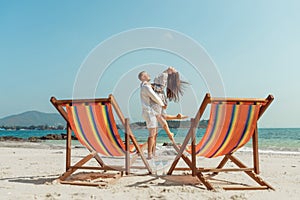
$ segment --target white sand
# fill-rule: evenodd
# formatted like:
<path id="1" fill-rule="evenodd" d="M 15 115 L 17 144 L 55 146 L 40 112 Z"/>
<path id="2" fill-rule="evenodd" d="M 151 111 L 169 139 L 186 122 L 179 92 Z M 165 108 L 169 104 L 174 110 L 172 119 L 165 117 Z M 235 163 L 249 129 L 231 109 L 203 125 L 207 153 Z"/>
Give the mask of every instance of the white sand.
<path id="1" fill-rule="evenodd" d="M 275 191 L 269 190 L 259 191 L 227 191 L 219 190 L 215 192 L 204 189 L 203 185 L 199 184 L 197 179 L 180 176 L 181 180 L 176 176 L 162 176 L 163 173 L 167 171 L 167 167 L 163 168 L 162 160 L 170 160 L 175 157 L 167 154 L 169 152 L 161 152 L 155 162 L 151 162 L 151 166 L 158 169 L 158 175 L 132 176 L 124 176 L 115 183 L 109 185 L 105 188 L 65 185 L 60 184 L 53 182 L 65 169 L 65 150 L 62 148 L 54 148 L 47 145 L 36 143 L 28 143 L 0 142 L 0 189 L 1 199 L 173 199 L 207 199 L 212 200 L 231 199 L 235 200 L 242 199 L 259 199 L 266 200 L 270 199 L 274 200 L 279 199 L 299 199 L 300 193 L 299 189 L 300 183 L 300 175 L 299 171 L 300 161 L 300 155 L 264 154 L 260 154 L 261 177 L 275 188 Z M 223 173 L 217 178 L 238 182 L 247 181 L 241 173 Z M 88 153 L 84 148 L 73 148 L 73 160 L 77 160 Z M 243 152 L 236 155 L 247 164 L 251 164 L 252 162 L 250 153 Z M 203 166 L 208 166 L 213 167 L 219 159 L 208 160 L 199 158 L 198 163 L 203 163 Z M 177 176 L 183 174 L 176 172 Z M 119 158 L 118 163 L 122 162 Z"/>

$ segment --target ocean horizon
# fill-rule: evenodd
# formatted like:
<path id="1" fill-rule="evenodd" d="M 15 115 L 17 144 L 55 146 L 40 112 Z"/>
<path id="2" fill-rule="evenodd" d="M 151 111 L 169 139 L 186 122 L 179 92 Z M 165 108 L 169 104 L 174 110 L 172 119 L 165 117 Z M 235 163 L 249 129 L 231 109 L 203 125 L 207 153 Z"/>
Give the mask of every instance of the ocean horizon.
<path id="1" fill-rule="evenodd" d="M 292 154 L 293 153 L 300 154 L 300 128 L 258 128 L 259 138 L 259 149 L 261 152 L 288 153 Z M 66 134 L 66 130 L 0 130 L 0 137 L 8 136 L 21 138 L 26 139 L 30 137 L 40 137 L 45 136 L 49 134 Z M 188 131 L 188 128 L 179 128 L 170 130 L 174 133 L 175 142 L 182 143 Z M 148 129 L 138 129 L 133 131 L 135 136 L 138 142 L 142 143 L 147 141 L 148 133 Z M 157 140 L 157 144 L 158 148 L 164 143 L 171 143 L 167 135 L 163 129 L 159 129 L 158 134 Z M 40 142 L 54 145 L 65 145 L 64 140 L 44 140 Z M 197 142 L 199 142 L 203 135 L 206 129 L 199 128 L 197 131 Z M 251 141 L 241 150 L 247 151 L 251 151 Z M 121 136 L 124 140 L 124 130 L 119 130 Z M 73 141 L 73 145 L 79 145 L 79 141 Z"/>

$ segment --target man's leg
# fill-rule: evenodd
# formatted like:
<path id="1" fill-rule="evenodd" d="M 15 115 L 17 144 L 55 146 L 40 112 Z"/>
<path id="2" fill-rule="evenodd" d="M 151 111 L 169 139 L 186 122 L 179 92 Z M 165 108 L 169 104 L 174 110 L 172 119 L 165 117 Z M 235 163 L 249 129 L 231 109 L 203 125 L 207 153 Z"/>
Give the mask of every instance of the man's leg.
<path id="1" fill-rule="evenodd" d="M 156 148 L 157 138 L 158 132 L 158 128 L 155 128 L 155 134 L 153 138 L 154 138 L 154 143 L 152 151 L 154 157 L 156 154 Z"/>
<path id="2" fill-rule="evenodd" d="M 156 128 L 151 128 L 147 129 L 149 130 L 148 145 L 148 159 L 151 159 L 153 156 L 153 151 L 154 147 L 153 149 L 155 142 L 155 138 Z"/>

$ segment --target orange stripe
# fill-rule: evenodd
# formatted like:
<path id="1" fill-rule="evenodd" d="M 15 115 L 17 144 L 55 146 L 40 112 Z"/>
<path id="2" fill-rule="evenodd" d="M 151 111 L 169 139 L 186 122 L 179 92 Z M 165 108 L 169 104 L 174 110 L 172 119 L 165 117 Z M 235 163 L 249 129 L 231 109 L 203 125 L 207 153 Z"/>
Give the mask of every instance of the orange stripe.
<path id="1" fill-rule="evenodd" d="M 226 138 L 224 138 L 223 143 L 215 154 L 209 157 L 216 157 L 222 153 L 226 147 L 231 141 L 231 138 L 234 137 L 235 137 L 235 132 L 237 125 L 238 120 L 239 122 L 240 116 L 240 107 L 236 105 L 233 109 L 233 106 L 231 112 L 231 124 L 228 128 L 227 131 L 226 135 L 227 134 Z"/>
<path id="2" fill-rule="evenodd" d="M 92 145 L 93 149 L 100 153 L 104 153 L 104 152 L 100 147 L 99 149 L 100 145 L 97 143 L 97 139 L 94 134 L 94 131 L 92 130 L 90 122 L 88 120 L 88 116 L 87 107 L 89 106 L 81 105 L 79 106 L 77 106 L 78 113 L 81 125 L 81 126 L 86 137 L 90 144 Z"/>
<path id="3" fill-rule="evenodd" d="M 247 104 L 235 105 L 231 103 L 223 104 L 222 105 L 212 104 L 211 107 L 210 119 L 205 133 L 203 137 L 200 142 L 196 146 L 197 156 L 216 157 L 221 155 L 225 155 L 234 151 L 242 146 L 248 142 L 252 136 L 256 125 L 258 114 L 260 109 L 260 105 L 253 105 Z M 190 145 L 187 149 L 188 152 L 191 153 L 191 148 Z M 248 109 L 252 108 L 252 110 Z"/>
<path id="4" fill-rule="evenodd" d="M 210 120 L 209 120 L 207 128 L 205 133 L 203 137 L 200 141 L 196 146 L 196 152 L 198 152 L 197 156 L 198 154 L 199 156 L 199 151 L 200 151 L 204 144 L 206 144 L 208 140 L 210 135 L 209 133 L 211 133 L 213 128 L 213 124 L 215 120 L 216 116 L 216 106 L 211 105 Z M 187 150 L 191 155 L 191 147 L 189 146 Z"/>
<path id="5" fill-rule="evenodd" d="M 257 106 L 253 106 L 254 112 L 253 110 L 252 116 L 249 122 L 251 125 L 248 129 L 248 134 L 244 136 L 240 142 L 235 149 L 237 149 L 245 145 L 251 138 L 253 135 L 255 127 L 256 129 L 257 120 L 260 108 L 260 105 L 255 105 Z"/>
<path id="6" fill-rule="evenodd" d="M 117 150 L 115 146 L 112 145 L 112 141 L 110 140 L 108 131 L 106 125 L 106 124 L 103 118 L 103 115 L 105 115 L 105 113 L 103 110 L 102 104 L 101 106 L 96 106 L 95 108 L 95 112 L 97 113 L 93 113 L 96 115 L 95 120 L 97 120 L 97 127 L 101 132 L 101 137 L 104 143 L 104 144 L 109 150 L 112 154 L 116 156 L 121 156 L 125 154 Z"/>
<path id="7" fill-rule="evenodd" d="M 112 144 L 109 137 L 108 136 L 108 131 L 105 123 L 103 117 L 103 110 L 102 105 L 100 106 L 95 107 L 96 116 L 97 122 L 97 126 L 101 132 L 101 137 L 103 140 L 104 144 L 109 151 L 114 155 L 119 155 L 118 151 L 114 150 L 116 149 L 112 147 Z"/>
<path id="8" fill-rule="evenodd" d="M 225 105 L 227 104 L 223 105 L 222 106 L 221 110 L 222 109 L 224 113 L 224 119 L 222 119 L 223 123 L 218 126 L 219 129 L 213 137 L 215 138 L 215 143 L 206 154 L 203 155 L 206 157 L 210 157 L 222 146 L 224 141 L 225 141 L 226 135 L 228 131 L 231 120 L 232 115 L 233 111 L 233 105 Z"/>
<path id="9" fill-rule="evenodd" d="M 117 141 L 114 134 L 116 134 L 112 131 L 112 127 L 117 125 L 115 124 L 111 124 L 111 122 L 109 118 L 109 113 L 106 105 L 103 105 L 102 107 L 103 115 L 104 113 L 103 118 L 103 119 L 105 123 L 105 128 L 106 126 L 108 136 L 111 143 L 112 148 L 116 148 L 114 149 L 120 154 L 124 154 L 124 152 L 123 150 Z"/>
<path id="10" fill-rule="evenodd" d="M 116 153 L 106 144 L 110 144 L 109 139 L 106 134 L 107 129 L 106 131 L 105 123 L 103 123 L 103 116 L 101 114 L 101 104 L 97 104 L 93 105 L 93 110 L 92 110 L 94 118 L 95 123 L 95 127 L 97 130 L 99 134 L 98 136 L 101 138 L 102 144 L 107 150 L 108 152 L 109 153 L 104 155 L 116 155 Z"/>
<path id="11" fill-rule="evenodd" d="M 230 152 L 238 143 L 240 139 L 246 124 L 244 123 L 247 123 L 248 110 L 248 106 L 237 105 L 238 108 L 239 106 L 239 116 L 237 120 L 238 120 L 233 129 L 231 133 L 228 137 L 228 141 L 220 151 L 213 157 L 216 157 L 220 155 L 224 155 L 230 153 Z"/>
<path id="12" fill-rule="evenodd" d="M 218 139 L 219 138 L 215 136 L 221 131 L 222 131 L 222 125 L 226 124 L 226 119 L 225 114 L 226 116 L 226 110 L 222 109 L 224 108 L 223 106 L 225 105 L 218 105 L 220 106 L 217 111 L 218 113 L 218 115 L 216 119 L 215 117 L 215 121 L 213 125 L 214 127 L 213 132 L 211 136 L 211 138 L 207 145 L 203 150 L 199 152 L 199 155 L 206 156 L 212 149 L 212 147 L 214 151 L 215 149 L 216 151 L 217 147 L 215 147 L 215 145 Z"/>
<path id="13" fill-rule="evenodd" d="M 104 155 L 111 155 L 111 154 L 104 144 L 101 137 L 101 133 L 99 129 L 98 131 L 96 124 L 95 117 L 93 113 L 94 112 L 93 109 L 94 109 L 96 105 L 95 103 L 91 103 L 90 106 L 87 107 L 87 110 L 89 123 L 91 126 L 92 131 L 93 129 L 94 135 L 99 146 L 99 153 L 103 154 Z"/>
<path id="14" fill-rule="evenodd" d="M 74 108 L 70 106 L 66 106 L 68 117 L 71 128 L 73 131 L 75 135 L 81 144 L 91 149 L 92 149 L 92 148 L 85 139 L 84 140 L 83 134 L 80 129 L 81 128 L 77 127 L 78 125 L 76 121 L 77 118 Z"/>
<path id="15" fill-rule="evenodd" d="M 108 104 L 108 112 L 106 112 L 105 105 L 92 103 L 88 105 L 81 104 L 71 105 L 73 106 L 66 105 L 66 109 L 68 116 L 70 125 L 74 133 L 82 145 L 95 150 L 103 155 L 122 156 L 124 155 L 125 146 L 118 132 L 114 118 L 112 112 L 111 106 L 112 105 Z M 114 135 L 117 139 L 115 141 Z M 111 127 L 108 126 L 111 125 Z"/>
<path id="16" fill-rule="evenodd" d="M 111 106 L 111 104 L 107 105 L 107 106 L 109 114 L 109 118 L 110 122 L 112 125 L 113 132 L 115 136 L 117 139 L 117 141 L 122 148 L 123 151 L 125 151 L 125 145 L 122 140 L 120 135 L 119 134 L 114 118 Z"/>
<path id="17" fill-rule="evenodd" d="M 104 120 L 106 124 L 107 130 L 108 128 L 108 132 L 111 142 L 112 140 L 113 145 L 116 149 L 118 151 L 121 153 L 124 153 L 124 149 L 122 148 L 122 144 L 118 141 L 118 137 L 120 137 L 118 131 L 116 132 L 113 131 L 115 127 L 116 129 L 116 123 L 115 123 L 113 118 L 114 117 L 110 117 L 112 113 L 110 112 L 109 107 L 110 104 L 105 104 L 105 106 L 103 106 L 103 111 L 106 115 L 105 114 Z M 122 140 L 121 143 L 123 143 Z M 110 119 L 112 118 L 112 120 Z"/>

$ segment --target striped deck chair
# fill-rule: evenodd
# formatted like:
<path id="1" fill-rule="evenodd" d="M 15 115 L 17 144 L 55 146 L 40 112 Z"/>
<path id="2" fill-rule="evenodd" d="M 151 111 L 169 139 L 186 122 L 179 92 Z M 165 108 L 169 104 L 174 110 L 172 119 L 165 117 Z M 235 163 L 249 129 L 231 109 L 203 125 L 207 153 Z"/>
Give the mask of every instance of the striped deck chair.
<path id="1" fill-rule="evenodd" d="M 67 183 L 72 184 L 71 182 L 65 181 L 68 177 L 78 169 L 103 170 L 113 170 L 120 171 L 122 175 L 124 171 L 128 175 L 130 172 L 130 168 L 145 169 L 151 174 L 151 169 L 143 153 L 142 148 L 147 146 L 146 145 L 142 146 L 138 144 L 129 126 L 129 119 L 125 119 L 113 95 L 111 95 L 107 98 L 95 99 L 60 100 L 58 100 L 54 97 L 51 98 L 51 102 L 67 122 L 67 134 L 66 157 L 66 172 L 58 178 L 61 183 Z M 79 142 L 89 150 L 89 154 L 74 165 L 71 165 L 71 138 L 72 130 L 79 141 Z M 118 157 L 122 156 L 125 157 L 125 166 L 116 166 L 106 165 L 100 155 L 112 157 Z M 113 113 L 113 109 L 114 109 L 125 129 L 125 144 L 122 140 L 117 127 Z M 96 167 L 82 166 L 86 163 L 93 158 L 101 165 Z M 145 166 L 133 166 L 133 163 L 139 155 L 140 156 Z M 130 154 L 134 154 L 137 156 L 133 156 L 130 161 Z M 98 185 L 96 184 L 88 184 L 91 185 Z"/>
<path id="2" fill-rule="evenodd" d="M 167 175 L 171 175 L 174 170 L 191 170 L 193 176 L 197 176 L 202 183 L 210 190 L 216 190 L 210 180 L 211 176 L 204 176 L 204 173 L 214 173 L 211 175 L 216 175 L 221 172 L 243 171 L 260 185 L 258 186 L 251 186 L 247 185 L 238 187 L 236 186 L 222 187 L 227 190 L 250 189 L 274 189 L 259 177 L 258 136 L 257 122 L 262 115 L 273 100 L 273 96 L 269 95 L 266 99 L 249 99 L 227 98 L 211 98 L 209 93 L 206 95 L 194 119 L 191 119 L 191 126 L 185 139 L 182 144 L 181 148 L 175 148 L 178 153 L 169 170 Z M 246 144 L 252 137 L 253 159 L 253 167 L 249 168 L 233 155 L 233 153 Z M 209 122 L 205 133 L 197 145 L 195 141 L 196 139 L 195 134 L 199 121 L 209 103 L 211 105 Z M 201 156 L 207 158 L 214 158 L 220 156 L 224 156 L 219 165 L 215 168 L 198 168 L 196 162 L 196 156 Z M 180 158 L 182 158 L 188 166 L 188 168 L 175 168 Z M 230 160 L 237 165 L 237 168 L 224 168 L 228 160 Z M 183 153 L 185 152 L 191 153 L 191 159 Z M 191 145 L 188 144 L 191 139 Z"/>

